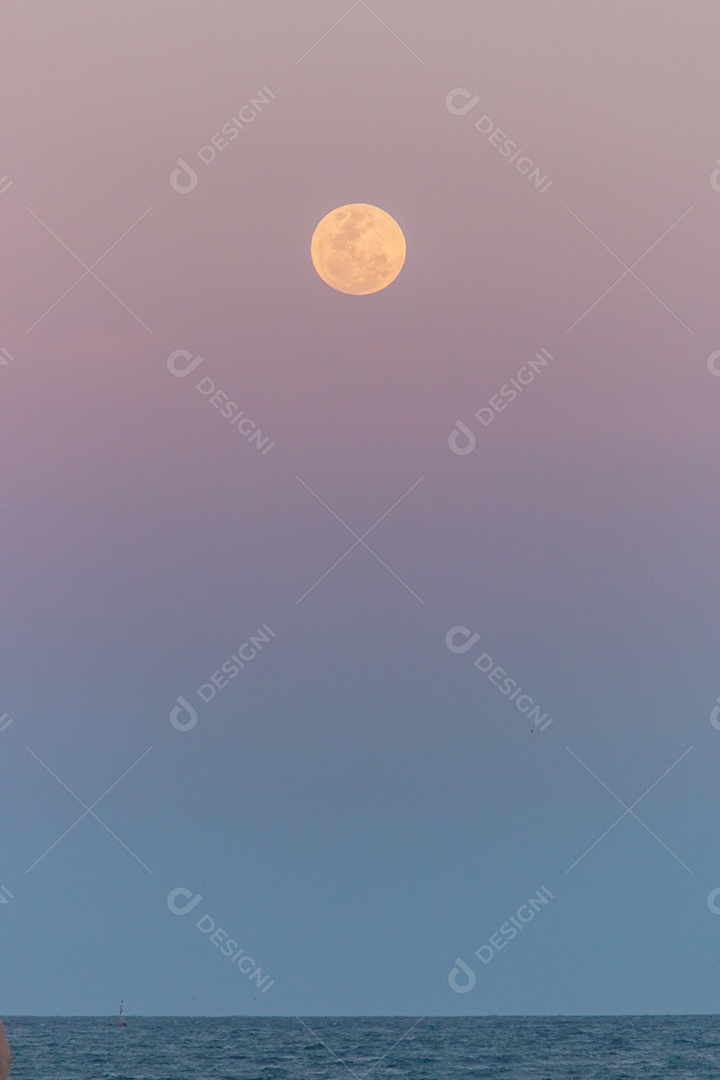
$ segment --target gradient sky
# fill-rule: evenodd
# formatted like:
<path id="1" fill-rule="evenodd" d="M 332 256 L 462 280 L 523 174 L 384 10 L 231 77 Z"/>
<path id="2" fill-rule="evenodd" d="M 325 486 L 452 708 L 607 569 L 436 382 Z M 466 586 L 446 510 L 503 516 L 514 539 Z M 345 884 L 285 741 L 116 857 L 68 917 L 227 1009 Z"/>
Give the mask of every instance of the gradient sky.
<path id="1" fill-rule="evenodd" d="M 719 346 L 720 196 L 709 181 L 719 155 L 717 47 L 720 7 L 701 2 L 361 0 L 68 3 L 27 2 L 2 15 L 2 128 L 3 328 L 0 346 L 13 358 L 0 368 L 1 615 L 0 749 L 0 891 L 3 1014 L 110 1014 L 122 997 L 130 1014 L 682 1013 L 719 1011 L 720 921 L 706 899 L 720 884 L 718 837 L 720 734 L 708 719 L 720 691 L 719 552 L 720 385 L 705 361 Z M 309 262 L 310 235 L 325 213 L 349 201 L 377 204 L 397 219 L 407 237 L 407 264 L 387 291 L 353 298 L 327 288 Z M 472 664 L 485 651 L 554 718 L 541 732 Z M 204 375 L 240 406 L 276 444 L 262 455 L 194 388 Z M 209 704 L 195 691 L 265 623 L 276 636 Z M 195 925 L 207 912 L 275 982 L 263 995 Z M 486 966 L 472 956 L 544 884 L 555 898 Z M 543 347 L 555 359 L 487 428 L 473 417 Z M 542 194 L 473 126 L 485 113 L 554 183 Z M 196 153 L 265 86 L 275 97 L 208 166 Z M 169 720 L 179 695 L 197 704 L 198 724 L 182 733 Z M 172 915 L 165 899 L 175 887 L 203 896 L 192 915 Z M 447 650 L 445 633 L 459 624 L 482 636 L 465 655 Z M 473 990 L 456 994 L 447 978 L 459 956 L 477 972 Z M 447 444 L 457 419 L 475 432 L 476 449 L 460 457 Z M 166 359 L 177 349 L 203 360 L 189 378 L 172 377 Z M 181 157 L 197 170 L 195 190 L 178 193 L 169 179 Z M 449 112 L 445 96 L 457 87 L 481 98 L 464 116 Z M 354 542 L 367 530 L 407 492 L 370 535 L 309 591 Z M 664 772 L 641 803 L 584 854 Z M 93 811 L 53 845 L 133 765 Z"/>

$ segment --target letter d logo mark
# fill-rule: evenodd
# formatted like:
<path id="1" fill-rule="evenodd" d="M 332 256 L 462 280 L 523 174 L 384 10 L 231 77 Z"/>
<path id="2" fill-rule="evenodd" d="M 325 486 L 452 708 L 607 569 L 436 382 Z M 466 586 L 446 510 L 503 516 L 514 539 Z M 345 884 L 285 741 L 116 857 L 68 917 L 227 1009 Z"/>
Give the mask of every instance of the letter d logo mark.
<path id="1" fill-rule="evenodd" d="M 448 976 L 448 982 L 452 990 L 458 993 L 465 993 L 471 991 L 475 985 L 476 981 L 476 976 L 474 972 L 462 959 L 458 957 L 455 962 L 456 966 L 451 971 Z M 457 978 L 461 971 L 468 978 L 467 984 L 458 983 Z"/>
<path id="2" fill-rule="evenodd" d="M 196 186 L 198 181 L 198 176 L 194 169 L 183 159 L 177 159 L 176 163 L 178 167 L 173 170 L 170 175 L 170 183 L 172 188 L 178 193 L 184 194 L 192 192 Z"/>
<path id="3" fill-rule="evenodd" d="M 715 729 L 720 730 L 720 697 L 717 700 L 717 705 L 711 710 L 710 715 L 710 722 Z"/>
<path id="4" fill-rule="evenodd" d="M 453 653 L 460 654 L 467 652 L 480 638 L 479 633 L 472 633 L 468 628 L 461 626 L 455 626 L 448 631 L 445 638 L 446 647 Z M 455 639 L 459 635 L 465 639 L 460 645 L 456 644 Z"/>
<path id="5" fill-rule="evenodd" d="M 720 158 L 716 163 L 718 167 L 711 173 L 710 178 L 710 184 L 714 191 L 720 193 Z"/>
<path id="6" fill-rule="evenodd" d="M 476 445 L 476 438 L 474 434 L 462 421 L 458 420 L 455 427 L 448 438 L 448 444 L 453 453 L 459 456 L 463 456 L 472 452 Z M 464 437 L 468 442 L 458 444 L 458 436 Z"/>
<path id="7" fill-rule="evenodd" d="M 174 351 L 168 356 L 167 363 L 167 367 L 171 374 L 177 377 L 184 377 L 190 374 L 202 362 L 202 358 L 198 356 L 193 357 L 191 353 L 186 350 L 179 349 Z M 190 362 L 184 367 L 178 367 L 177 364 L 178 359 L 182 359 Z"/>
<path id="8" fill-rule="evenodd" d="M 479 102 L 480 98 L 478 95 L 471 95 L 470 92 L 463 88 L 455 88 L 448 93 L 445 100 L 446 108 L 451 114 L 459 116 L 467 113 Z M 459 97 L 465 101 L 462 105 L 456 105 L 455 100 Z"/>
<path id="9" fill-rule="evenodd" d="M 180 696 L 176 699 L 178 704 L 171 710 L 170 717 L 170 722 L 178 731 L 185 732 L 191 730 L 196 725 L 198 717 L 197 711 L 194 708 L 184 697 Z M 183 711 L 190 717 L 183 722 L 179 719 Z"/>
<path id="10" fill-rule="evenodd" d="M 168 909 L 174 914 L 179 915 L 185 915 L 192 911 L 202 899 L 201 894 L 193 894 L 191 890 L 181 887 L 173 889 L 168 895 L 167 900 Z M 185 898 L 188 902 L 179 906 L 176 902 L 179 897 Z"/>

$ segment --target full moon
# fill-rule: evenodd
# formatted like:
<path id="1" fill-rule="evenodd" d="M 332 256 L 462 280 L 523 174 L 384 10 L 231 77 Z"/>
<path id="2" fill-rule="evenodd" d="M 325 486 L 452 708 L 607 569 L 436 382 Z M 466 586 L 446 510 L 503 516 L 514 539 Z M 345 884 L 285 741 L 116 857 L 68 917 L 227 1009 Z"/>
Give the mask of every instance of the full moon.
<path id="1" fill-rule="evenodd" d="M 370 204 L 358 203 L 341 206 L 327 214 L 317 225 L 311 240 L 311 255 L 313 266 L 322 280 L 337 291 L 352 295 L 368 295 L 384 289 L 397 277 L 405 261 L 406 245 L 403 233 L 399 225 L 387 212 Z"/>

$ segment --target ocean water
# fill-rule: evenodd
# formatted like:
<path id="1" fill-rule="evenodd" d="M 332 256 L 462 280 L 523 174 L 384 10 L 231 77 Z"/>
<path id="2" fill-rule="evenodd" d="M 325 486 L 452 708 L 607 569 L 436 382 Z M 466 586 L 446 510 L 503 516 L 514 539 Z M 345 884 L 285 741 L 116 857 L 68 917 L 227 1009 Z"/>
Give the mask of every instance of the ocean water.
<path id="1" fill-rule="evenodd" d="M 405 1017 L 263 1018 L 128 1018 L 127 1027 L 117 1028 L 112 1018 L 5 1018 L 14 1055 L 12 1080 L 319 1080 L 359 1080 L 371 1070 L 372 1080 L 460 1080 L 465 1077 L 498 1080 L 686 1080 L 716 1080 L 720 1075 L 720 1018 L 712 1016 L 618 1017 L 475 1017 L 414 1019 Z"/>

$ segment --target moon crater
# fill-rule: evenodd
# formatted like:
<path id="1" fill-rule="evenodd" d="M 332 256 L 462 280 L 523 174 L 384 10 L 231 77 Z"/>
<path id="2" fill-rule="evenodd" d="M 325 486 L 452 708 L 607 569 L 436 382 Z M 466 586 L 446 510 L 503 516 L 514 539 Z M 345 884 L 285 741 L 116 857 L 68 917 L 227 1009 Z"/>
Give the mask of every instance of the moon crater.
<path id="1" fill-rule="evenodd" d="M 323 218 L 315 229 L 311 242 L 311 256 L 314 267 L 321 279 L 334 289 L 350 295 L 367 295 L 384 289 L 397 277 L 405 261 L 406 249 L 405 238 L 397 222 L 384 210 L 369 204 L 348 204 L 332 211 Z"/>

